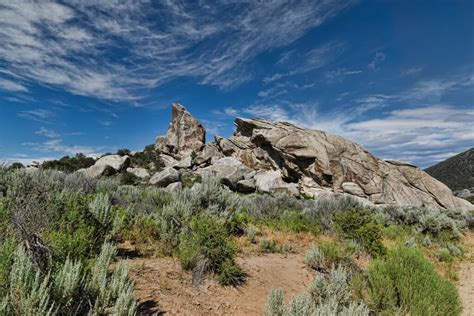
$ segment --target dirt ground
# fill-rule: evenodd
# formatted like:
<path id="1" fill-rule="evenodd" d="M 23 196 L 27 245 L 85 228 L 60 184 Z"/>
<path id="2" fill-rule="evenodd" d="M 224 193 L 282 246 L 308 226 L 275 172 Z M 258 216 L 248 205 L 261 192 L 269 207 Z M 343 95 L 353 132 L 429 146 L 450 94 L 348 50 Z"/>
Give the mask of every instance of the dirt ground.
<path id="1" fill-rule="evenodd" d="M 466 260 L 463 261 L 460 267 L 459 274 L 459 278 L 458 287 L 463 306 L 463 311 L 462 315 L 469 316 L 474 315 L 474 232 L 470 231 L 466 236 L 464 242 L 465 244 Z"/>
<path id="2" fill-rule="evenodd" d="M 128 252 L 124 257 L 130 257 L 128 261 L 130 268 L 131 276 L 135 283 L 136 294 L 140 304 L 140 315 L 149 315 L 153 314 L 166 315 L 262 315 L 267 301 L 269 290 L 276 288 L 280 288 L 284 290 L 286 302 L 296 295 L 305 292 L 316 274 L 304 264 L 304 258 L 303 243 L 306 248 L 309 242 L 303 238 L 300 241 L 302 245 L 296 254 L 264 254 L 256 252 L 251 252 L 239 255 L 237 262 L 247 274 L 247 279 L 244 285 L 237 288 L 220 286 L 212 277 L 205 279 L 199 287 L 193 286 L 191 273 L 182 270 L 179 261 L 170 257 L 160 258 L 143 258 L 134 256 L 133 251 L 129 252 L 133 246 L 127 243 L 122 245 Z M 459 266 L 458 281 L 458 287 L 463 307 L 463 315 L 474 315 L 474 232 L 470 231 L 465 237 L 464 244 L 466 257 Z"/>
<path id="3" fill-rule="evenodd" d="M 305 267 L 303 254 L 256 254 L 237 258 L 237 261 L 248 275 L 247 282 L 240 287 L 222 287 L 212 278 L 207 279 L 198 287 L 193 287 L 191 274 L 182 270 L 179 262 L 170 258 L 147 259 L 141 258 L 128 259 L 132 278 L 135 282 L 136 294 L 141 304 L 140 309 L 142 314 L 187 315 L 262 315 L 271 288 L 282 288 L 285 293 L 285 299 L 289 300 L 294 296 L 305 291 L 314 277 L 314 272 Z"/>

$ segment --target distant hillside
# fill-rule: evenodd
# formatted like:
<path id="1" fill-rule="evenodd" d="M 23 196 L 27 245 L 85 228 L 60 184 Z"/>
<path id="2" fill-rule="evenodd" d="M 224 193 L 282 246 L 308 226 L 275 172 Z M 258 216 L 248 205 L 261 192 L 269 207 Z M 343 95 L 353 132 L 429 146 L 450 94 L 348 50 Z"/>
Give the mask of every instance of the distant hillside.
<path id="1" fill-rule="evenodd" d="M 424 170 L 430 175 L 444 183 L 453 190 L 457 190 L 474 187 L 474 147 L 468 150 L 441 162 Z"/>

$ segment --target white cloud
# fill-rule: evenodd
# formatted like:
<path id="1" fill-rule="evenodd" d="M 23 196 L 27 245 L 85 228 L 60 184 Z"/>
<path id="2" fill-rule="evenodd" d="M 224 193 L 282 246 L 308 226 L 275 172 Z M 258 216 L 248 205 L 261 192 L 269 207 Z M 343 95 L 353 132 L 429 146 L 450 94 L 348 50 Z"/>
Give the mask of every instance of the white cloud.
<path id="1" fill-rule="evenodd" d="M 51 139 L 47 141 L 43 142 L 28 142 L 22 143 L 23 146 L 27 146 L 36 150 L 43 152 L 56 152 L 67 155 L 74 155 L 78 153 L 82 153 L 86 155 L 97 155 L 98 152 L 105 149 L 105 147 L 96 147 L 77 145 L 67 145 L 63 144 L 63 140 L 58 138 L 56 139 Z"/>
<path id="2" fill-rule="evenodd" d="M 142 96 L 144 90 L 183 76 L 195 77 L 203 84 L 215 85 L 223 88 L 232 87 L 250 79 L 252 75 L 245 67 L 256 56 L 265 51 L 285 46 L 302 36 L 310 29 L 317 27 L 349 5 L 352 1 L 332 0 L 317 2 L 305 0 L 294 3 L 263 1 L 227 2 L 216 3 L 176 1 L 157 2 L 115 1 L 75 1 L 68 3 L 44 0 L 39 2 L 21 1 L 3 2 L 0 11 L 2 45 L 0 47 L 0 72 L 13 74 L 23 82 L 36 82 L 46 86 L 56 87 L 77 94 L 111 100 L 134 100 Z M 317 54 L 307 58 L 315 67 L 322 62 Z"/>
<path id="3" fill-rule="evenodd" d="M 24 85 L 20 84 L 20 83 L 5 79 L 0 78 L 0 89 L 13 92 L 28 92 L 28 90 Z"/>
<path id="4" fill-rule="evenodd" d="M 41 127 L 40 129 L 35 132 L 35 134 L 47 137 L 48 138 L 58 138 L 60 135 L 57 133 L 44 127 Z"/>
<path id="5" fill-rule="evenodd" d="M 28 110 L 20 111 L 18 114 L 19 117 L 36 121 L 44 123 L 48 123 L 48 120 L 54 117 L 54 113 L 49 110 L 45 109 L 36 109 L 34 110 Z"/>
<path id="6" fill-rule="evenodd" d="M 410 68 L 404 69 L 401 71 L 401 75 L 404 76 L 412 76 L 421 73 L 423 69 L 423 67 L 412 67 Z"/>
<path id="7" fill-rule="evenodd" d="M 368 64 L 368 68 L 371 70 L 375 71 L 379 69 L 380 64 L 384 61 L 385 61 L 386 57 L 385 53 L 378 51 L 377 51 L 372 61 Z"/>
<path id="8" fill-rule="evenodd" d="M 0 157 L 0 166 L 3 162 L 7 165 L 9 165 L 15 162 L 17 162 L 21 163 L 25 166 L 27 166 L 33 164 L 33 162 L 37 163 L 41 163 L 48 160 L 53 160 L 57 158 L 53 157 L 35 157 L 25 158 L 21 156 L 15 156 L 11 157 L 5 157 L 7 158 Z"/>
<path id="9" fill-rule="evenodd" d="M 285 121 L 312 129 L 327 131 L 359 143 L 382 158 L 409 161 L 426 167 L 452 155 L 472 147 L 474 140 L 474 130 L 472 126 L 474 119 L 474 111 L 470 109 L 461 109 L 445 105 L 434 105 L 390 111 L 380 117 L 372 119 L 363 119 L 363 111 L 358 111 L 351 109 L 339 112 L 322 112 L 318 104 L 304 104 L 284 104 L 254 105 L 244 109 L 243 113 L 253 117 L 261 117 L 275 121 Z"/>
<path id="10" fill-rule="evenodd" d="M 360 74 L 364 71 L 360 70 L 349 70 L 345 68 L 338 68 L 338 69 L 326 72 L 325 75 L 326 79 L 330 82 L 336 82 L 334 81 L 341 82 L 345 77 Z"/>
<path id="11" fill-rule="evenodd" d="M 408 109 L 391 111 L 384 117 L 345 124 L 346 133 L 369 148 L 374 149 L 384 157 L 410 161 L 419 162 L 426 166 L 442 159 L 454 153 L 459 152 L 470 147 L 474 141 L 474 131 L 472 127 L 472 121 L 474 121 L 474 110 L 462 109 L 444 105 L 433 105 Z"/>
<path id="12" fill-rule="evenodd" d="M 277 63 L 279 67 L 287 69 L 287 72 L 279 72 L 264 78 L 262 82 L 267 83 L 279 80 L 283 78 L 316 70 L 326 66 L 332 62 L 346 50 L 347 46 L 344 42 L 338 41 L 331 41 L 306 52 L 292 51 L 290 55 L 287 53 L 283 53 L 281 58 Z"/>
<path id="13" fill-rule="evenodd" d="M 236 116 L 238 113 L 239 112 L 235 109 L 231 107 L 228 107 L 224 109 L 224 113 L 229 116 Z"/>

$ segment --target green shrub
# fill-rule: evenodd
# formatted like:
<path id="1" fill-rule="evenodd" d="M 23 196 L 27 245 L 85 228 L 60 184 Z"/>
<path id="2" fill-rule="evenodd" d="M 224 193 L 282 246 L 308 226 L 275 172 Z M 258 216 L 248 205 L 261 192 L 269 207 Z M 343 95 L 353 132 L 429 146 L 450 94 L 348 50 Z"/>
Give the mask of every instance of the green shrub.
<path id="1" fill-rule="evenodd" d="M 437 252 L 437 256 L 439 261 L 444 262 L 451 262 L 453 261 L 453 257 L 450 252 L 449 249 L 445 248 L 440 248 Z"/>
<path id="2" fill-rule="evenodd" d="M 267 220 L 263 222 L 266 225 L 277 230 L 282 231 L 295 232 L 293 233 L 307 232 L 311 233 L 315 235 L 319 234 L 321 230 L 320 222 L 315 219 L 302 211 L 294 210 L 290 211 L 286 211 L 277 218 Z"/>
<path id="3" fill-rule="evenodd" d="M 245 234 L 248 239 L 251 243 L 256 243 L 256 238 L 259 233 L 258 228 L 253 225 L 248 225 L 245 229 Z"/>
<path id="4" fill-rule="evenodd" d="M 315 246 L 312 246 L 307 252 L 305 257 L 305 261 L 307 265 L 313 269 L 320 269 L 326 266 L 326 260 L 323 252 L 319 247 Z"/>
<path id="5" fill-rule="evenodd" d="M 368 275 L 369 291 L 371 306 L 376 312 L 381 312 L 394 313 L 401 312 L 412 315 L 458 315 L 462 309 L 457 291 L 454 285 L 439 276 L 430 262 L 424 258 L 420 251 L 415 248 L 399 247 L 388 252 L 387 256 L 383 259 L 375 260 L 368 269 Z"/>
<path id="6" fill-rule="evenodd" d="M 183 172 L 181 175 L 181 182 L 184 188 L 192 188 L 194 184 L 203 182 L 202 181 L 202 179 L 200 175 L 196 173 L 188 172 Z"/>
<path id="7" fill-rule="evenodd" d="M 176 196 L 170 203 L 165 205 L 160 211 L 160 212 L 154 215 L 160 228 L 160 236 L 162 240 L 172 248 L 178 246 L 180 235 L 183 230 L 187 229 L 190 221 L 194 213 L 194 206 L 191 200 L 188 199 L 183 196 Z"/>
<path id="8" fill-rule="evenodd" d="M 44 274 L 32 263 L 27 253 L 23 247 L 17 247 L 7 284 L 6 294 L 0 302 L 0 314 L 27 315 L 103 315 L 107 314 L 120 315 L 134 315 L 136 311 L 136 301 L 133 294 L 133 284 L 128 278 L 128 268 L 124 262 L 118 262 L 114 269 L 110 270 L 110 264 L 115 255 L 115 249 L 109 244 L 105 244 L 90 270 L 85 267 L 81 262 L 68 259 L 57 269 Z"/>
<path id="9" fill-rule="evenodd" d="M 79 153 L 74 157 L 65 156 L 58 160 L 45 161 L 41 165 L 41 169 L 52 169 L 67 172 L 73 172 L 83 168 L 87 168 L 95 164 L 95 160 L 91 157 L 86 157 L 83 153 Z"/>
<path id="10" fill-rule="evenodd" d="M 140 182 L 140 178 L 134 174 L 129 172 L 125 172 L 121 174 L 120 179 L 120 184 L 123 185 L 135 185 L 139 183 Z"/>
<path id="11" fill-rule="evenodd" d="M 147 169 L 159 170 L 163 168 L 164 164 L 160 157 L 160 153 L 154 148 L 154 145 L 147 145 L 142 152 L 137 152 L 132 156 L 130 156 L 131 164 L 133 166 L 139 167 Z"/>
<path id="12" fill-rule="evenodd" d="M 284 293 L 282 289 L 271 289 L 269 293 L 268 302 L 266 306 L 265 307 L 265 315 L 268 316 L 283 316 L 285 312 L 284 299 Z"/>
<path id="13" fill-rule="evenodd" d="M 225 226 L 228 231 L 230 234 L 240 236 L 246 233 L 248 226 L 253 220 L 247 212 L 234 212 L 230 217 L 230 218 L 225 221 Z"/>
<path id="14" fill-rule="evenodd" d="M 8 168 L 10 170 L 18 169 L 22 169 L 25 168 L 23 164 L 19 162 L 15 162 L 11 164 Z"/>
<path id="15" fill-rule="evenodd" d="M 121 156 L 130 155 L 131 153 L 131 151 L 129 149 L 125 148 L 120 148 L 122 149 L 118 149 L 115 154 Z"/>
<path id="16" fill-rule="evenodd" d="M 379 256 L 385 254 L 385 248 L 382 243 L 382 234 L 380 226 L 375 223 L 371 211 L 366 209 L 353 209 L 351 210 L 342 212 L 336 215 L 335 220 L 337 232 L 344 238 L 358 241 L 366 248 L 369 253 L 375 256 Z"/>
<path id="17" fill-rule="evenodd" d="M 93 257 L 98 250 L 98 244 L 100 241 L 96 240 L 95 230 L 94 227 L 88 225 L 82 222 L 77 225 L 74 229 L 66 228 L 63 230 L 54 230 L 46 231 L 43 235 L 44 241 L 52 251 L 55 262 L 63 263 L 69 257 L 73 259 L 84 259 Z"/>
<path id="18" fill-rule="evenodd" d="M 267 253 L 274 253 L 279 251 L 277 242 L 274 240 L 270 240 L 262 239 L 259 244 L 259 248 L 260 252 Z"/>
<path id="19" fill-rule="evenodd" d="M 333 267 L 326 278 L 323 274 L 318 274 L 310 286 L 307 293 L 298 295 L 285 306 L 284 301 L 283 290 L 271 290 L 269 296 L 268 302 L 265 308 L 265 315 L 301 316 L 324 315 L 369 315 L 369 309 L 364 303 L 355 301 L 352 299 L 349 286 L 349 275 L 345 269 L 341 267 Z"/>
<path id="20" fill-rule="evenodd" d="M 218 276 L 218 280 L 222 285 L 226 285 L 237 286 L 245 282 L 246 274 L 242 270 L 235 262 L 233 259 L 226 259 L 221 265 L 219 269 Z"/>
<path id="21" fill-rule="evenodd" d="M 4 296 L 6 290 L 7 282 L 10 271 L 11 265 L 13 264 L 14 254 L 17 245 L 15 240 L 11 237 L 0 242 L 0 297 Z"/>
<path id="22" fill-rule="evenodd" d="M 205 273 L 216 273 L 221 276 L 220 280 L 228 284 L 234 283 L 229 278 L 233 275 L 239 276 L 235 272 L 237 268 L 229 268 L 235 263 L 234 259 L 236 252 L 236 248 L 224 226 L 213 218 L 209 216 L 202 215 L 191 220 L 188 232 L 182 235 L 178 255 L 182 264 L 183 268 L 190 270 L 192 269 L 198 283 Z"/>
<path id="23" fill-rule="evenodd" d="M 444 210 L 436 209 L 431 209 L 420 207 L 401 208 L 399 207 L 392 206 L 388 207 L 375 209 L 377 220 L 384 225 L 388 225 L 392 224 L 412 226 L 424 234 L 429 234 L 433 237 L 439 238 L 443 234 L 447 239 L 458 239 L 462 236 L 461 231 L 468 225 L 468 215 L 465 211 L 453 209 Z"/>
<path id="24" fill-rule="evenodd" d="M 154 250 L 153 247 L 159 245 L 160 237 L 160 228 L 156 220 L 150 215 L 137 215 L 127 221 L 121 229 L 119 234 L 122 240 L 127 240 L 134 244 L 137 251 L 143 254 L 149 254 L 149 251 Z"/>

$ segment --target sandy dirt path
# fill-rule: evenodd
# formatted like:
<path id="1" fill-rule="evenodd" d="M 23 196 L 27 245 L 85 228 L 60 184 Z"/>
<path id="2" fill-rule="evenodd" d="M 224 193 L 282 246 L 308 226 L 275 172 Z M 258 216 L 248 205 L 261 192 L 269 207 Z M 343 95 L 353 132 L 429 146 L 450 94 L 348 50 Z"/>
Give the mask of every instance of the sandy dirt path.
<path id="1" fill-rule="evenodd" d="M 131 270 L 131 275 L 135 283 L 136 294 L 140 301 L 142 314 L 158 313 L 168 315 L 262 315 L 271 288 L 282 288 L 285 293 L 285 299 L 289 300 L 297 294 L 304 293 L 314 277 L 314 272 L 307 268 L 304 262 L 304 256 L 300 254 L 268 254 L 260 255 L 256 254 L 236 258 L 239 264 L 248 275 L 247 283 L 238 288 L 221 286 L 212 278 L 206 279 L 199 288 L 192 286 L 192 279 L 191 274 L 182 270 L 179 262 L 170 258 L 162 258 L 152 259 L 136 258 L 128 260 Z"/>
<path id="2" fill-rule="evenodd" d="M 464 241 L 465 245 L 465 250 L 466 256 L 465 260 L 461 263 L 459 273 L 459 278 L 458 287 L 463 306 L 463 310 L 462 315 L 469 316 L 474 315 L 474 230 L 467 233 Z"/>

